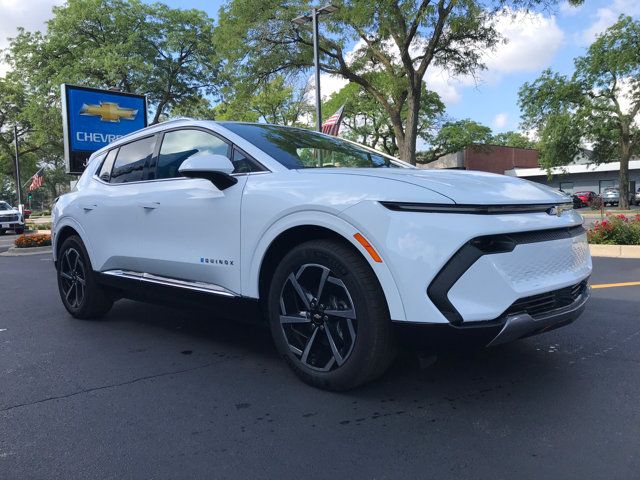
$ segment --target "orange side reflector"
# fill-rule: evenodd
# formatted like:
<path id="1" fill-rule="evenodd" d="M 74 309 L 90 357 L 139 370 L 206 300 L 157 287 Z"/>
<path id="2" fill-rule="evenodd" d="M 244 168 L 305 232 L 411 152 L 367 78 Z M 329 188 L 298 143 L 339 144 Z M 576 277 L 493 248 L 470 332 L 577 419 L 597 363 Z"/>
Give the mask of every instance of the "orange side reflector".
<path id="1" fill-rule="evenodd" d="M 381 258 L 376 251 L 366 239 L 364 236 L 359 233 L 355 233 L 354 237 L 364 248 L 369 254 L 374 261 L 378 263 L 383 263 Z"/>

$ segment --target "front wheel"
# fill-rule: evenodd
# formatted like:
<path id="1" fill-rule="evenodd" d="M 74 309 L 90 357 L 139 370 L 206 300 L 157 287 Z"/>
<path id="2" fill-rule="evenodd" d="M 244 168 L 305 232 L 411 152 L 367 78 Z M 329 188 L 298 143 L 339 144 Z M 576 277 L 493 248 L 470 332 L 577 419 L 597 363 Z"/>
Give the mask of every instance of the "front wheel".
<path id="1" fill-rule="evenodd" d="M 363 384 L 381 375 L 387 369 L 394 357 L 395 347 L 391 322 L 383 292 L 372 269 L 357 251 L 341 242 L 332 240 L 316 240 L 297 246 L 286 255 L 276 269 L 269 292 L 268 308 L 271 331 L 278 351 L 302 380 L 316 387 L 331 390 L 347 390 Z"/>
<path id="2" fill-rule="evenodd" d="M 57 277 L 59 290 L 62 302 L 69 313 L 76 318 L 91 319 L 100 317 L 109 311 L 113 303 L 113 298 L 98 284 L 87 253 L 82 241 L 79 237 L 74 235 L 64 241 L 60 248 L 57 260 Z"/>
<path id="3" fill-rule="evenodd" d="M 21 235 L 24 234 L 24 228 L 17 228 L 16 230 L 15 228 L 15 232 L 17 235 Z"/>

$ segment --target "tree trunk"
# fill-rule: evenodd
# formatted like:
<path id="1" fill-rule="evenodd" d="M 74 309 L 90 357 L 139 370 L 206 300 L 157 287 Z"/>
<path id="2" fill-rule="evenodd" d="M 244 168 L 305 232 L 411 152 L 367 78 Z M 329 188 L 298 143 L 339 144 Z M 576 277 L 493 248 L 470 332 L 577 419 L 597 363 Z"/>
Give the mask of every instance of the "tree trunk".
<path id="1" fill-rule="evenodd" d="M 404 138 L 402 142 L 398 141 L 399 155 L 401 159 L 415 165 L 416 163 L 416 148 L 419 114 L 420 98 L 421 92 L 419 83 L 416 89 L 412 89 L 407 97 L 407 116 L 404 131 Z"/>
<path id="2" fill-rule="evenodd" d="M 629 162 L 631 155 L 631 149 L 628 142 L 623 142 L 621 146 L 620 168 L 619 177 L 619 207 L 621 210 L 625 210 L 629 209 Z"/>

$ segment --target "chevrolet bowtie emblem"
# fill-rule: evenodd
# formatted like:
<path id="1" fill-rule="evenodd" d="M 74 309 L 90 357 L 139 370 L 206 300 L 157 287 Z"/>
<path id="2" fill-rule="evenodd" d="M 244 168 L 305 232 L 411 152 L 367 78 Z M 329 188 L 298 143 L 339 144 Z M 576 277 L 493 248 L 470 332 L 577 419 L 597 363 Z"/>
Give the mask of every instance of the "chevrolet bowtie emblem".
<path id="1" fill-rule="evenodd" d="M 80 111 L 80 115 L 93 116 L 100 116 L 100 121 L 111 122 L 120 122 L 121 119 L 130 120 L 134 120 L 138 112 L 138 109 L 122 108 L 116 103 L 110 102 L 100 102 L 100 105 L 90 104 L 83 104 Z"/>

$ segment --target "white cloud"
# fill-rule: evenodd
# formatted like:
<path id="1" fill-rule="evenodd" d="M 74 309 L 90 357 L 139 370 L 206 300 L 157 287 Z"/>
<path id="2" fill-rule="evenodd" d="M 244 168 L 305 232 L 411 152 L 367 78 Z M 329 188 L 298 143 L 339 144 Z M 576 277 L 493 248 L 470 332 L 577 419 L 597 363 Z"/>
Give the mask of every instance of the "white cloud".
<path id="1" fill-rule="evenodd" d="M 62 4 L 64 0 L 0 0 L 0 50 L 9 46 L 9 38 L 16 36 L 18 27 L 24 27 L 27 31 L 39 30 L 43 29 L 47 20 L 51 18 L 52 14 L 51 10 L 53 6 Z M 8 67 L 0 62 L 0 76 L 5 74 Z"/>
<path id="2" fill-rule="evenodd" d="M 575 35 L 575 39 L 578 44 L 584 46 L 588 46 L 595 40 L 597 36 L 601 34 L 608 28 L 615 23 L 620 15 L 630 15 L 628 16 L 640 15 L 640 2 L 637 0 L 614 0 L 607 8 L 599 8 L 593 16 L 593 23 L 586 29 Z"/>
<path id="3" fill-rule="evenodd" d="M 502 129 L 507 126 L 508 122 L 508 114 L 503 112 L 502 113 L 498 113 L 494 118 L 492 124 L 493 122 L 493 127 L 497 129 Z"/>
<path id="4" fill-rule="evenodd" d="M 479 73 L 478 83 L 498 83 L 504 75 L 513 73 L 540 70 L 550 65 L 553 58 L 564 42 L 564 32 L 558 27 L 555 17 L 547 17 L 540 13 L 535 13 L 505 9 L 495 18 L 494 23 L 496 29 L 507 41 L 496 46 L 494 50 L 486 53 L 482 59 L 488 70 Z M 468 76 L 453 76 L 443 69 L 431 67 L 426 77 L 427 88 L 436 91 L 446 104 L 455 104 L 462 100 L 461 90 L 465 87 L 475 86 L 477 80 Z"/>
<path id="5" fill-rule="evenodd" d="M 494 51 L 486 54 L 484 60 L 488 68 L 489 72 L 506 73 L 537 71 L 548 66 L 564 41 L 564 32 L 557 26 L 555 16 L 547 17 L 540 13 L 527 12 L 505 9 L 495 18 L 495 28 L 507 41 L 507 43 L 498 45 Z"/>

